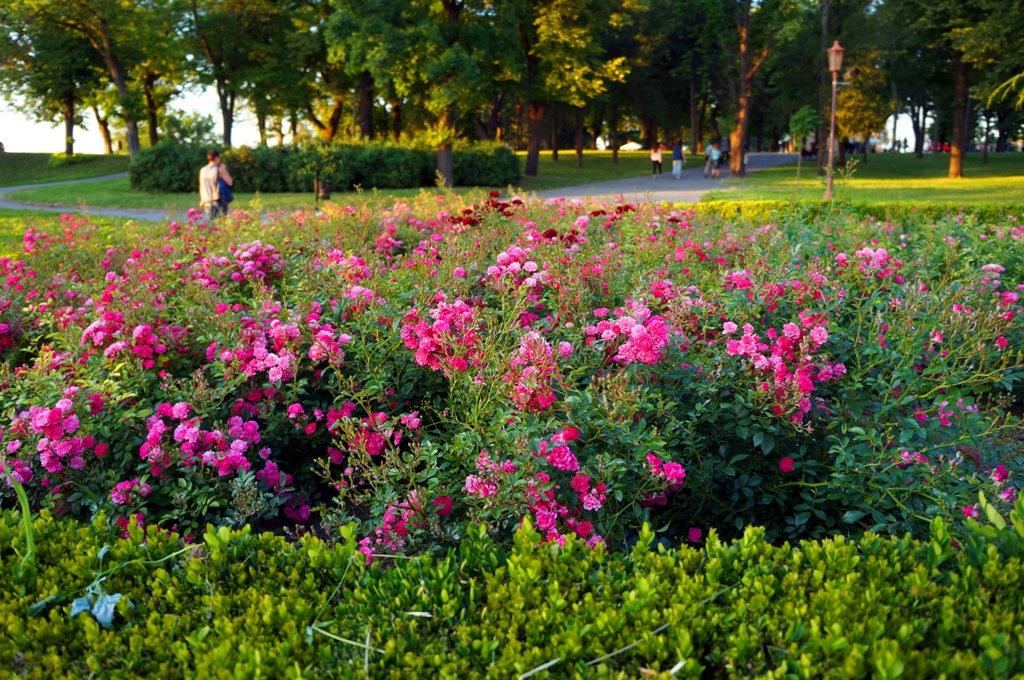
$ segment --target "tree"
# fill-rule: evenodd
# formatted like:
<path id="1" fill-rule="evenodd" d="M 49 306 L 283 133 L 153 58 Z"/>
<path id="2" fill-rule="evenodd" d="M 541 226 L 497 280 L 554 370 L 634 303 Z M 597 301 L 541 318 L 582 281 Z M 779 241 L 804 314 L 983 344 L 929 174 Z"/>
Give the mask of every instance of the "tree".
<path id="1" fill-rule="evenodd" d="M 20 102 L 19 108 L 41 122 L 63 121 L 65 133 L 65 154 L 71 156 L 74 152 L 74 126 L 84 123 L 78 103 L 93 89 L 99 86 L 102 64 L 98 60 L 95 50 L 83 37 L 43 17 L 6 8 L 0 12 L 9 28 L 0 42 L 0 86 L 8 100 Z"/>
<path id="2" fill-rule="evenodd" d="M 253 94 L 252 85 L 263 82 L 258 79 L 261 70 L 271 58 L 266 47 L 280 45 L 290 29 L 286 19 L 272 0 L 190 0 L 190 22 L 188 30 L 193 42 L 193 51 L 205 58 L 193 59 L 194 69 L 193 76 L 202 84 L 213 84 L 216 90 L 221 110 L 224 146 L 231 147 L 236 105 L 247 94 Z M 294 70 L 294 80 L 298 81 L 298 71 Z"/>
<path id="3" fill-rule="evenodd" d="M 799 152 L 796 185 L 799 190 L 801 164 L 804 148 L 804 141 L 806 137 L 814 132 L 820 127 L 821 123 L 820 117 L 812 106 L 806 105 L 793 114 L 790 121 L 790 129 L 794 141 L 799 140 Z"/>
<path id="4" fill-rule="evenodd" d="M 880 66 L 877 52 L 872 52 L 861 58 L 859 66 L 856 61 L 851 64 L 856 71 L 856 77 L 851 85 L 842 89 L 839 94 L 837 112 L 837 127 L 846 134 L 860 136 L 863 141 L 863 162 L 868 163 L 868 148 L 872 134 L 882 131 L 891 110 L 889 92 L 884 71 Z"/>
<path id="5" fill-rule="evenodd" d="M 766 5 L 766 0 L 757 0 L 758 4 L 754 7 L 753 0 L 732 0 L 735 25 L 735 32 L 728 48 L 738 81 L 735 87 L 731 88 L 734 107 L 734 123 L 730 138 L 730 177 L 745 177 L 744 159 L 750 116 L 752 82 L 755 75 L 764 63 L 771 51 L 774 33 L 768 19 L 771 11 Z M 752 30 L 752 9 L 757 9 L 757 23 Z M 755 44 L 752 38 L 757 35 L 764 35 L 761 44 Z"/>
<path id="6" fill-rule="evenodd" d="M 604 27 L 617 25 L 626 20 L 622 10 L 634 7 L 629 3 L 616 3 L 604 0 L 508 0 L 499 13 L 514 18 L 514 29 L 519 39 L 518 61 L 520 65 L 519 91 L 527 103 L 529 123 L 529 137 L 525 175 L 536 177 L 545 122 L 553 100 L 580 107 L 606 90 L 608 81 L 623 80 L 628 70 L 625 58 L 605 56 L 598 36 Z"/>
<path id="7" fill-rule="evenodd" d="M 32 17 L 47 21 L 87 40 L 102 59 L 119 97 L 118 109 L 126 127 L 130 155 L 134 159 L 139 147 L 138 127 L 136 121 L 138 105 L 136 94 L 130 88 L 131 69 L 142 59 L 143 47 L 139 39 L 144 34 L 147 23 L 163 7 L 162 0 L 135 2 L 131 0 L 23 0 L 22 6 Z"/>

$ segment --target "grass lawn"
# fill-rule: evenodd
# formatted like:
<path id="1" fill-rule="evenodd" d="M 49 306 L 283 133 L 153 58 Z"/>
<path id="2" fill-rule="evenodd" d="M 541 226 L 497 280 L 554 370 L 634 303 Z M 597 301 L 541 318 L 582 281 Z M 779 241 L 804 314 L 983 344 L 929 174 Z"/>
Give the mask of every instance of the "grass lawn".
<path id="1" fill-rule="evenodd" d="M 135 208 L 186 212 L 190 208 L 198 207 L 198 194 L 166 193 L 150 193 L 129 189 L 128 178 L 19 191 L 6 195 L 10 200 L 73 206 Z M 332 203 L 357 203 L 378 197 L 387 199 L 416 197 L 422 192 L 435 195 L 441 191 L 434 187 L 410 189 L 392 189 L 379 191 L 345 192 L 335 192 L 332 196 Z M 303 194 L 293 193 L 271 193 L 258 195 L 262 208 L 266 210 L 285 210 L 312 209 L 314 205 L 312 192 Z M 247 207 L 257 198 L 257 194 L 235 193 L 232 207 Z M 472 187 L 456 187 L 454 192 L 461 195 L 485 190 Z"/>
<path id="2" fill-rule="evenodd" d="M 127 178 L 39 189 L 30 189 L 8 194 L 8 199 L 21 201 L 74 206 L 134 208 L 184 211 L 197 205 L 197 194 L 157 194 L 131 190 Z M 584 151 L 584 168 L 577 168 L 573 150 L 560 152 L 560 162 L 552 161 L 550 152 L 542 152 L 539 167 L 538 178 L 523 176 L 518 188 L 526 192 L 640 176 L 651 171 L 647 151 L 620 152 L 618 165 L 611 162 L 611 153 L 606 151 Z M 312 192 L 304 194 L 280 193 L 259 195 L 263 208 L 273 210 L 289 210 L 312 207 Z M 377 191 L 376 196 L 386 199 L 415 197 L 421 192 L 438 193 L 438 189 L 434 187 L 411 189 L 389 189 Z M 373 198 L 373 191 L 335 193 L 331 200 L 337 203 L 359 202 Z M 235 194 L 235 206 L 247 206 L 256 196 L 252 194 Z M 488 187 L 457 187 L 453 190 L 458 194 L 489 191 Z M 518 155 L 525 166 L 525 152 Z M 690 163 L 700 160 L 692 157 Z"/>
<path id="3" fill-rule="evenodd" d="M 585 150 L 583 154 L 583 168 L 577 168 L 576 160 L 573 149 L 559 151 L 560 160 L 556 162 L 551 159 L 551 151 L 541 151 L 537 177 L 529 177 L 522 175 L 519 186 L 526 191 L 538 191 L 619 179 L 623 179 L 642 176 L 651 173 L 651 164 L 648 151 L 620 151 L 617 164 L 612 163 L 610 151 Z M 703 166 L 703 156 L 688 155 L 686 168 L 692 168 L 696 162 Z M 665 172 L 671 172 L 671 150 L 663 151 Z M 517 153 L 521 161 L 521 167 L 525 167 L 526 153 L 522 151 Z"/>
<path id="4" fill-rule="evenodd" d="M 102 155 L 89 156 L 88 160 L 69 166 L 53 168 L 48 165 L 49 154 L 41 153 L 1 153 L 0 158 L 0 187 L 95 177 L 128 171 L 129 160 L 127 156 L 115 155 L 110 156 Z"/>
<path id="5" fill-rule="evenodd" d="M 861 202 L 930 201 L 967 203 L 1011 201 L 1024 202 L 1024 154 L 989 154 L 988 164 L 983 165 L 980 152 L 967 154 L 964 164 L 964 179 L 947 179 L 949 154 L 927 154 L 920 160 L 912 154 L 871 154 L 867 164 L 857 162 L 850 180 L 843 184 L 838 172 L 835 179 L 838 198 Z M 821 200 L 825 180 L 816 175 L 816 161 L 803 162 L 799 191 L 796 184 L 796 164 L 759 171 L 744 179 L 725 180 L 726 184 L 734 186 L 733 190 L 710 192 L 702 200 L 777 200 L 804 199 Z M 847 158 L 860 161 L 863 157 L 856 155 Z"/>

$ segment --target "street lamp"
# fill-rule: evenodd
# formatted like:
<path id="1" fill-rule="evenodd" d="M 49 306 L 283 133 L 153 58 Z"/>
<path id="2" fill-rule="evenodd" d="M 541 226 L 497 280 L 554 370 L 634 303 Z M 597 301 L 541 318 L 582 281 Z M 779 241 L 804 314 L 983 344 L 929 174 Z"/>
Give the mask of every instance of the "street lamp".
<path id="1" fill-rule="evenodd" d="M 837 39 L 831 48 L 827 49 L 829 69 L 832 74 L 832 91 L 831 124 L 829 142 L 827 185 L 824 195 L 824 200 L 833 200 L 833 165 L 835 140 L 836 118 L 838 75 L 842 68 L 843 54 L 845 50 L 840 45 Z"/>

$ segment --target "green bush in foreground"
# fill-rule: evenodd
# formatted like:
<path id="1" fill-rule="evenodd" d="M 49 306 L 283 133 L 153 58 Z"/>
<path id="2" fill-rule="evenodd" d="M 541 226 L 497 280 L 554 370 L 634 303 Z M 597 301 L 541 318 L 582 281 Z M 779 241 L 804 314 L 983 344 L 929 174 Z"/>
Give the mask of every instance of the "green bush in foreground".
<path id="1" fill-rule="evenodd" d="M 162 678 L 351 677 L 425 678 L 430 677 L 793 677 L 1012 677 L 1024 673 L 1024 500 L 1017 503 L 1010 525 L 981 499 L 991 523 L 982 526 L 972 519 L 968 542 L 958 550 L 940 519 L 933 523 L 930 542 L 865 535 L 854 542 L 842 537 L 772 547 L 757 528 L 728 544 L 711 534 L 702 549 L 653 547 L 654 534 L 646 529 L 628 555 L 586 548 L 576 541 L 542 544 L 527 520 L 509 553 L 500 551 L 481 528 L 470 527 L 460 549 L 443 558 L 377 559 L 367 567 L 349 527 L 346 544 L 330 546 L 311 536 L 294 545 L 275 535 L 210 528 L 200 545 L 188 546 L 152 527 L 145 536 L 133 527 L 129 539 L 113 539 L 101 517 L 90 526 L 58 521 L 45 514 L 35 522 L 38 573 L 15 579 L 13 570 L 25 548 L 17 512 L 0 515 L 0 572 L 6 585 L 0 603 L 0 675 L 20 677 L 158 677 Z"/>

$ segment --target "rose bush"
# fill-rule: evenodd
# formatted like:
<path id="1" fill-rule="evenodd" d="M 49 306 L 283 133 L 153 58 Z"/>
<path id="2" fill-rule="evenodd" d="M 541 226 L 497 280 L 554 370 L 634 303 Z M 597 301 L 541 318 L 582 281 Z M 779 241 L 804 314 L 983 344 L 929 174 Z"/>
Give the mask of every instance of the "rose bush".
<path id="1" fill-rule="evenodd" d="M 212 227 L 198 215 L 158 228 L 132 228 L 101 243 L 87 220 L 64 216 L 60 233 L 28 232 L 22 259 L 0 261 L 2 465 L 27 487 L 33 502 L 60 514 L 91 517 L 104 510 L 125 531 L 133 521 L 196 534 L 207 522 L 280 528 L 300 525 L 326 532 L 357 521 L 364 553 L 429 550 L 457 541 L 466 521 L 485 522 L 498 537 L 509 538 L 526 515 L 550 542 L 575 534 L 590 543 L 629 544 L 648 520 L 666 540 L 699 542 L 709 527 L 727 533 L 760 524 L 772 538 L 862 531 L 919 532 L 934 518 L 970 514 L 979 489 L 1007 508 L 1018 493 L 1024 268 L 1024 231 L 1011 217 L 991 225 L 966 224 L 961 216 L 899 224 L 841 215 L 811 219 L 789 214 L 752 223 L 663 206 L 487 198 L 474 204 L 444 196 L 382 207 L 329 207 L 325 212 L 257 217 L 240 210 Z"/>

